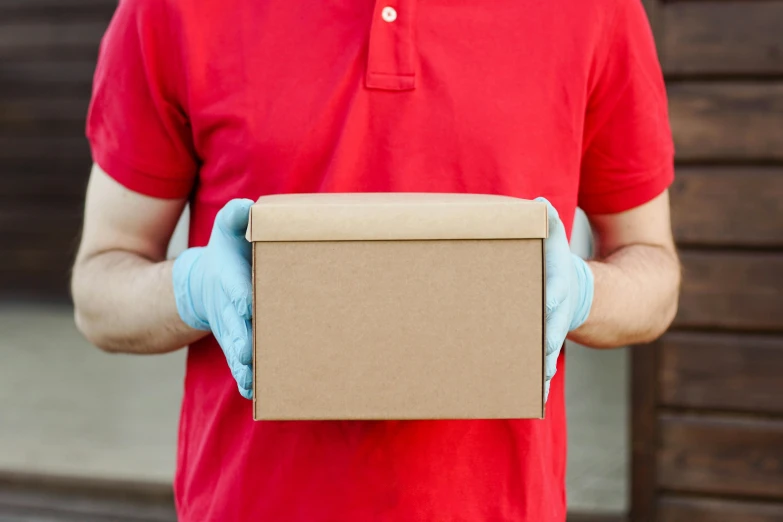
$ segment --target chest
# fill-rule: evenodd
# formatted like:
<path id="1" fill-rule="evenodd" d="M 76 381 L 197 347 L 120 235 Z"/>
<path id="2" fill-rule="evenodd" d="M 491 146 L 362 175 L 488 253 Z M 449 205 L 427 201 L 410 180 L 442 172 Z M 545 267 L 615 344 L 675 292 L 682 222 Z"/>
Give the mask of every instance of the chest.
<path id="1" fill-rule="evenodd" d="M 554 177 L 575 178 L 579 160 L 589 61 L 587 38 L 568 17 L 559 16 L 557 1 L 544 7 L 532 1 L 460 2 L 400 0 L 396 2 L 346 1 L 299 3 L 274 0 L 262 2 L 228 1 L 232 9 L 190 12 L 188 37 L 191 96 L 190 115 L 197 152 L 202 160 L 202 187 L 225 186 L 243 182 L 253 197 L 263 193 L 332 190 L 517 192 L 539 188 Z"/>

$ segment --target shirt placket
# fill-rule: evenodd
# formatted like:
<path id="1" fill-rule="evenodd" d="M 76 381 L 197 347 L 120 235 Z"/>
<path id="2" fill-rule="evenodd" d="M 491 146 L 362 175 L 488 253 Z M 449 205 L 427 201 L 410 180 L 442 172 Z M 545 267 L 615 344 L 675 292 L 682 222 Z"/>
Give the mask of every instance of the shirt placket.
<path id="1" fill-rule="evenodd" d="M 365 83 L 367 88 L 387 90 L 410 90 L 416 87 L 416 54 L 413 31 L 416 0 L 376 0 L 370 32 L 367 70 Z"/>

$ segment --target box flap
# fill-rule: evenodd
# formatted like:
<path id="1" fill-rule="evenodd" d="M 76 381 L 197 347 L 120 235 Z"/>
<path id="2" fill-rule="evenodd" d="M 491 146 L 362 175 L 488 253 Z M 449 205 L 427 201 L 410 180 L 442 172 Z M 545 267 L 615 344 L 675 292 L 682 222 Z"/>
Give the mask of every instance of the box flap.
<path id="1" fill-rule="evenodd" d="M 321 193 L 317 194 L 292 194 L 263 196 L 253 205 L 247 235 L 250 241 L 305 241 L 498 239 L 545 238 L 547 234 L 547 211 L 545 203 L 504 196 L 467 194 L 405 193 Z"/>

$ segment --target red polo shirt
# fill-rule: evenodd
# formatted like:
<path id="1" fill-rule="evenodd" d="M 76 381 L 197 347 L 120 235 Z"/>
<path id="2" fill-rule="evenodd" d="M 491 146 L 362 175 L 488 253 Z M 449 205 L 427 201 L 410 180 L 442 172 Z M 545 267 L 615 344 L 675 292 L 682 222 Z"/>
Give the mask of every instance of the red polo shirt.
<path id="1" fill-rule="evenodd" d="M 191 245 L 206 244 L 216 212 L 231 198 L 295 192 L 395 191 L 496 193 L 528 198 L 541 195 L 553 202 L 569 229 L 578 204 L 589 213 L 611 213 L 633 208 L 661 193 L 672 181 L 672 148 L 663 83 L 647 21 L 638 0 L 577 0 L 472 2 L 398 0 L 294 2 L 290 0 L 123 0 L 103 41 L 87 128 L 96 163 L 129 189 L 160 198 L 191 198 Z M 181 521 L 406 521 L 564 521 L 566 508 L 565 479 L 566 445 L 562 356 L 543 421 L 299 422 L 252 422 L 251 403 L 241 398 L 218 346 L 211 336 L 189 348 L 174 491 Z"/>

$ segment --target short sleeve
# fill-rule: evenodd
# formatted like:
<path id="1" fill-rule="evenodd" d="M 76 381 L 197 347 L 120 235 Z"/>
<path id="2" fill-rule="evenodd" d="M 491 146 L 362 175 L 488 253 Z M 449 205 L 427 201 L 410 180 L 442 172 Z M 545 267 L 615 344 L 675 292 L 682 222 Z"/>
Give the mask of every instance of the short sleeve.
<path id="1" fill-rule="evenodd" d="M 649 23 L 640 0 L 617 0 L 617 11 L 596 50 L 593 78 L 589 87 L 589 99 L 585 120 L 582 163 L 580 176 L 579 205 L 587 214 L 616 213 L 637 207 L 659 195 L 672 183 L 674 174 L 673 164 L 674 150 L 668 115 L 666 91 Z"/>
<path id="2" fill-rule="evenodd" d="M 166 0 L 121 0 L 101 44 L 86 129 L 94 161 L 113 178 L 133 191 L 158 198 L 180 198 L 188 195 L 193 185 L 197 167 L 183 94 L 185 90 L 181 62 L 178 55 L 176 27 L 171 23 Z"/>

